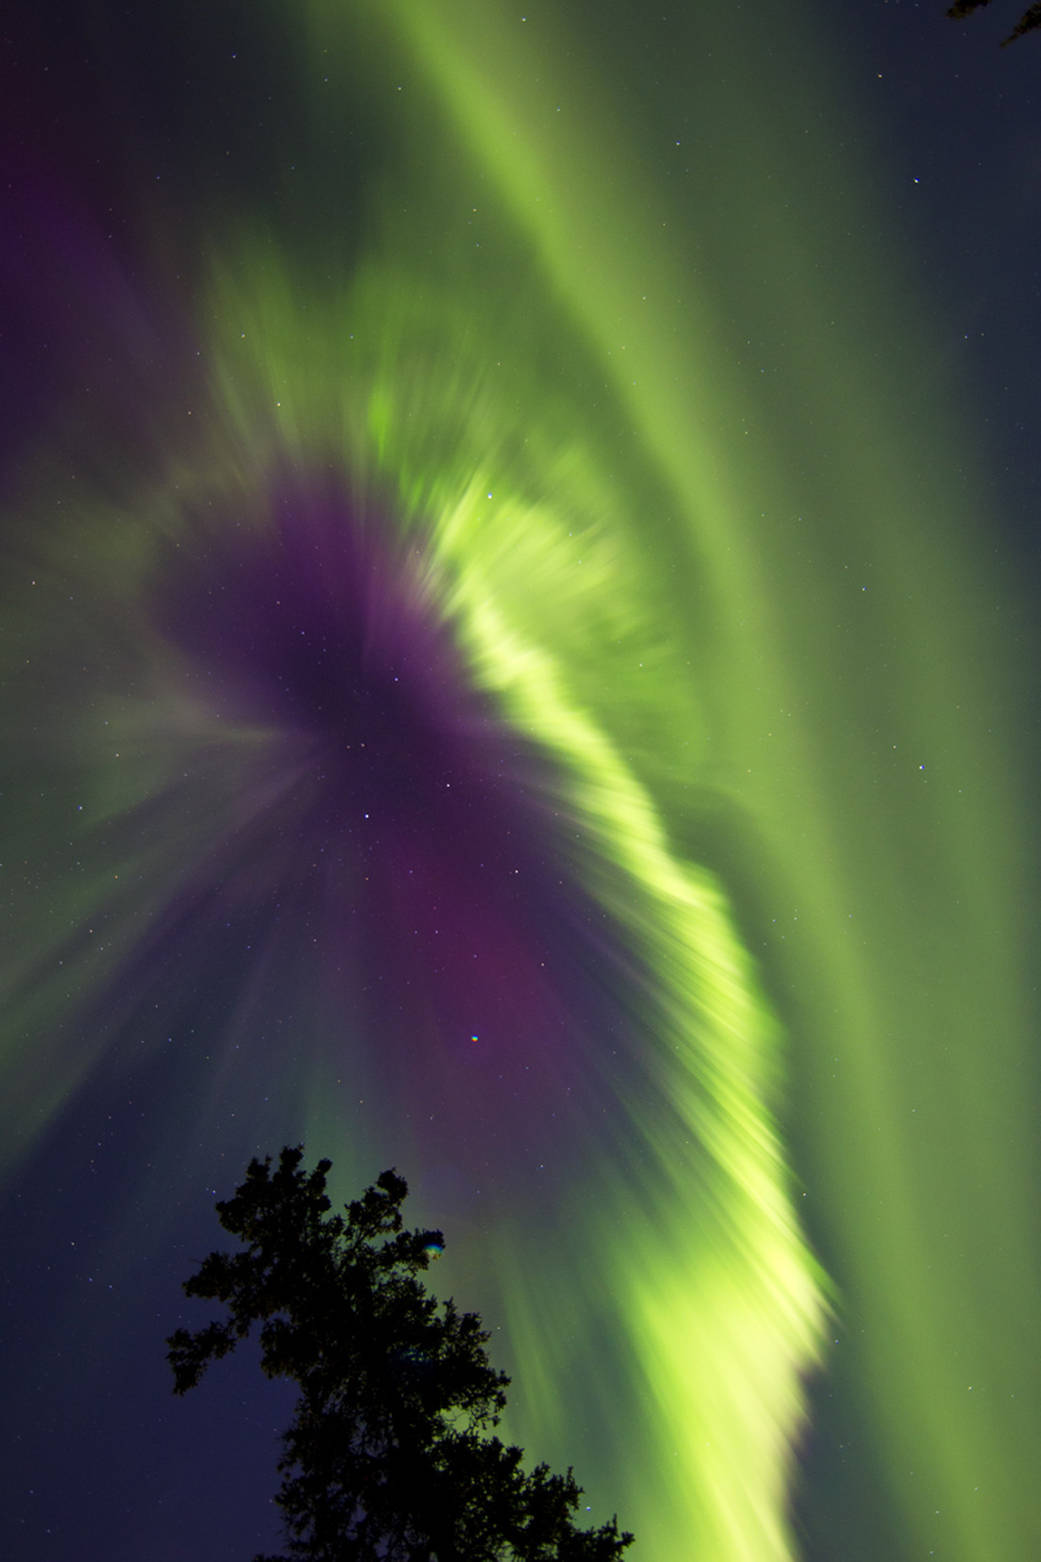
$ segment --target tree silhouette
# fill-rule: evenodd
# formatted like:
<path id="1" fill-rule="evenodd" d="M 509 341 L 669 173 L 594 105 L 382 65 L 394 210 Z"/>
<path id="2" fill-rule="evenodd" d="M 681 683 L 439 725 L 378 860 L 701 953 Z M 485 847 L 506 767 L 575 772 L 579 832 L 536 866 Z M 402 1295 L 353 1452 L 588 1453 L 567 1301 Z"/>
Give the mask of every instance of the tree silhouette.
<path id="1" fill-rule="evenodd" d="M 300 1147 L 282 1149 L 275 1172 L 269 1159 L 252 1161 L 234 1197 L 216 1204 L 221 1226 L 245 1245 L 241 1252 L 213 1252 L 184 1286 L 186 1295 L 224 1303 L 226 1316 L 194 1332 L 180 1327 L 167 1341 L 176 1394 L 196 1386 L 211 1361 L 226 1355 L 258 1325 L 263 1372 L 297 1382 L 301 1392 L 277 1465 L 284 1479 L 276 1500 L 282 1511 L 289 1557 L 316 1562 L 612 1562 L 631 1541 L 614 1520 L 598 1529 L 580 1530 L 572 1522 L 581 1492 L 572 1473 L 553 1475 L 545 1464 L 525 1472 L 521 1450 L 490 1434 L 504 1406 L 508 1378 L 489 1364 L 480 1319 L 432 1298 L 419 1277 L 444 1242 L 439 1232 L 403 1229 L 401 1209 L 408 1185 L 393 1169 L 337 1216 L 325 1191 L 328 1159 L 305 1173 Z"/>
<path id="2" fill-rule="evenodd" d="M 1035 29 L 1041 28 L 1041 3 L 1034 3 L 1026 10 L 1011 34 L 1002 43 L 1002 47 L 1009 45 L 1022 35 Z M 963 19 L 976 10 L 989 4 L 991 0 L 956 0 L 956 3 L 950 6 L 946 13 L 948 18 L 956 20 Z"/>

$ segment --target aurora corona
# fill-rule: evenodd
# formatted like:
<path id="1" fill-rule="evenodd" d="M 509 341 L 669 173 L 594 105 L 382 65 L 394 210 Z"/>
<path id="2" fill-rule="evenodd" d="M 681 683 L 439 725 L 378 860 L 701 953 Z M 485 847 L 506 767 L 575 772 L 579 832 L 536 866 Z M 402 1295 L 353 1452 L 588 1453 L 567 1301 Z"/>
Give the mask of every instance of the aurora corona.
<path id="1" fill-rule="evenodd" d="M 509 1430 L 536 1457 L 575 1467 L 591 1501 L 638 1533 L 633 1556 L 677 1562 L 796 1562 L 792 1486 L 813 1374 L 828 1370 L 827 1324 L 851 1305 L 870 1320 L 861 1372 L 919 1375 L 872 1412 L 881 1444 L 913 1442 L 946 1514 L 937 1527 L 896 1473 L 891 1485 L 917 1540 L 941 1530 L 949 1562 L 980 1562 L 1001 1480 L 983 1503 L 965 1496 L 965 1476 L 996 1435 L 989 1418 L 950 1410 L 950 1359 L 928 1339 L 929 1223 L 937 1209 L 977 1234 L 990 1203 L 948 1170 L 923 1193 L 908 1168 L 936 1150 L 902 1135 L 909 1028 L 923 1069 L 980 1008 L 940 949 L 942 1027 L 905 984 L 899 1001 L 877 987 L 907 895 L 937 929 L 955 914 L 910 845 L 875 828 L 880 796 L 938 846 L 952 882 L 970 881 L 976 947 L 999 952 L 1009 920 L 994 865 L 953 850 L 1002 792 L 948 706 L 929 651 L 958 619 L 964 660 L 979 666 L 965 567 L 934 526 L 950 496 L 938 490 L 916 505 L 914 543 L 901 523 L 906 442 L 889 420 L 884 470 L 865 461 L 862 429 L 885 423 L 886 386 L 865 375 L 847 415 L 828 391 L 862 344 L 825 340 L 817 272 L 792 262 L 774 296 L 792 326 L 800 418 L 740 370 L 709 291 L 759 285 L 722 262 L 703 284 L 683 247 L 712 224 L 726 256 L 745 253 L 743 228 L 701 174 L 671 230 L 600 101 L 607 72 L 574 73 L 562 27 L 480 4 L 313 4 L 281 68 L 309 83 L 307 109 L 285 107 L 299 161 L 334 166 L 356 125 L 382 124 L 381 155 L 346 223 L 322 188 L 291 196 L 307 221 L 280 221 L 277 199 L 209 223 L 193 287 L 119 278 L 88 218 L 73 224 L 81 275 L 136 392 L 32 458 L 17 494 L 18 542 L 8 580 L 21 838 L 64 906 L 57 924 L 45 898 L 26 910 L 11 969 L 3 1090 L 23 1103 L 5 1142 L 9 1162 L 32 1156 L 82 1090 L 139 1041 L 142 1067 L 171 1070 L 201 1138 L 299 1136 L 356 1183 L 389 1158 L 413 1176 L 449 1240 L 436 1280 L 498 1323 L 515 1381 Z M 1026 1120 L 997 1074 L 971 1064 L 937 1091 L 945 1112 L 972 1123 L 968 1084 L 1005 1114 L 1011 1145 L 1026 1145 Z M 770 258 L 789 253 L 789 216 L 745 153 L 732 166 Z M 1001 1378 L 1003 1350 L 972 1301 L 950 1326 L 984 1378 Z M 909 549 L 932 561 L 928 601 L 866 600 L 861 579 L 905 578 Z M 800 1121 L 800 1179 L 814 1182 L 828 1264 L 812 1250 L 783 1123 Z M 975 792 L 922 801 L 924 759 L 896 768 L 903 741 L 942 773 L 975 776 Z M 899 679 L 857 652 L 882 637 L 896 649 Z M 992 1151 L 974 1144 L 969 1183 L 994 1188 Z M 24 779 L 43 775 L 69 850 Z M 817 1128 L 791 1103 L 792 1079 L 816 1103 Z M 1014 991 L 996 952 L 987 994 Z M 815 439 L 829 448 L 826 475 L 807 476 Z M 768 83 L 769 62 L 753 50 L 742 69 Z M 1025 1212 L 1008 1206 L 992 1219 L 1010 1234 Z M 163 1048 L 193 1036 L 176 1071 Z M 884 1189 L 885 1222 L 863 1190 Z"/>

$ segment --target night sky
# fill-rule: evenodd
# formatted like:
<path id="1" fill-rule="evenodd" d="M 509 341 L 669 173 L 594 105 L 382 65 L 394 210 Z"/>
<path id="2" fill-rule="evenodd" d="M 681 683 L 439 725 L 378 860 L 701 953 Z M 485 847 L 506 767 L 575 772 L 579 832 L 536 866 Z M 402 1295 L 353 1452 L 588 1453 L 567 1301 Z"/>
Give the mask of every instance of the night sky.
<path id="1" fill-rule="evenodd" d="M 0 1556 L 11 1562 L 222 1562 L 279 1546 L 274 1458 L 292 1398 L 243 1350 L 183 1400 L 173 1398 L 164 1338 L 208 1317 L 179 1287 L 220 1237 L 213 1209 L 256 1156 L 302 1141 L 345 1201 L 393 1164 L 413 1189 L 405 1213 L 448 1238 L 431 1283 L 486 1320 L 493 1360 L 514 1376 L 505 1431 L 537 1459 L 575 1468 L 595 1523 L 617 1511 L 638 1562 L 1020 1562 L 1041 1555 L 1039 1350 L 1037 637 L 1041 160 L 1041 33 L 998 48 L 1023 7 L 1005 0 L 955 26 L 937 4 L 761 0 L 649 10 L 643 0 L 505 6 L 497 0 L 278 0 L 32 6 L 17 1 L 0 26 L 0 822 L 1 1377 L 6 1407 Z"/>

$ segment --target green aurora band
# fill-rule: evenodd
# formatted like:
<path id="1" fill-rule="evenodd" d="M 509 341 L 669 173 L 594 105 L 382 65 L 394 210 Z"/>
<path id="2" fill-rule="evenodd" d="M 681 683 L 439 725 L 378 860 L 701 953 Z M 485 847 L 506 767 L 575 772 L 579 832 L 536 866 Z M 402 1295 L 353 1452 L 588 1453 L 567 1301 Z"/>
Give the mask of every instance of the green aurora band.
<path id="1" fill-rule="evenodd" d="M 453 628 L 475 684 L 555 763 L 560 788 L 548 802 L 572 827 L 574 869 L 654 975 L 654 990 L 630 993 L 632 1042 L 616 1087 L 642 1072 L 628 1143 L 610 1142 L 576 1187 L 560 1189 L 559 1240 L 489 1233 L 475 1304 L 503 1321 L 519 1374 L 508 1430 L 540 1457 L 574 1465 L 593 1498 L 638 1532 L 633 1557 L 700 1562 L 793 1562 L 790 1486 L 813 1370 L 840 1371 L 910 1556 L 974 1562 L 1031 1554 L 1033 1397 L 1023 1384 L 1038 1256 L 1028 1183 L 1035 1150 L 1022 1068 L 1029 1047 L 1015 843 L 1025 804 L 1001 762 L 1012 743 L 987 705 L 1011 678 L 992 642 L 993 601 L 1013 595 L 981 562 L 978 482 L 953 476 L 949 451 L 968 442 L 938 382 L 915 282 L 862 246 L 871 182 L 847 152 L 823 154 L 806 177 L 804 120 L 839 121 L 820 80 L 821 49 L 795 16 L 751 39 L 700 17 L 676 57 L 655 58 L 660 118 L 622 126 L 610 39 L 570 41 L 555 21 L 475 0 L 347 5 L 311 0 L 302 50 L 315 148 L 328 148 L 359 110 L 383 124 L 387 154 L 354 263 L 340 275 L 290 235 L 250 226 L 215 238 L 202 328 L 210 337 L 207 421 L 134 542 L 99 502 L 91 522 L 93 568 L 141 579 L 193 495 L 257 497 L 286 462 L 343 471 L 360 494 L 385 495 L 419 554 L 431 601 Z M 124 794 L 104 793 L 114 816 L 158 789 L 181 730 L 198 735 L 203 709 L 171 709 L 172 678 L 147 760 L 138 702 L 109 714 L 138 744 Z M 680 102 L 702 127 L 671 185 L 644 175 Z M 320 1071 L 307 1084 L 310 1143 L 335 1156 L 343 1133 Z M 32 1097 L 35 1118 L 57 1111 L 78 1081 L 62 1053 Z M 575 1346 L 594 1330 L 626 1345 L 620 1375 L 599 1386 L 594 1347 Z M 151 850 L 166 865 L 222 827 L 220 812 Z M 593 1471 L 574 1435 L 576 1356 L 590 1425 L 601 1427 Z M 116 915 L 110 970 L 150 909 L 145 892 Z M 118 894 L 101 880 L 80 883 L 72 919 Z M 164 875 L 143 851 L 125 868 L 163 900 Z M 49 997 L 21 1026 L 52 1030 L 63 999 Z M 784 81 L 799 57 L 801 101 L 793 106 Z M 798 1143 L 798 1187 L 778 1124 Z M 247 753 L 257 734 L 219 735 Z M 829 1275 L 803 1233 L 803 1209 Z M 25 931 L 35 959 L 48 934 Z"/>

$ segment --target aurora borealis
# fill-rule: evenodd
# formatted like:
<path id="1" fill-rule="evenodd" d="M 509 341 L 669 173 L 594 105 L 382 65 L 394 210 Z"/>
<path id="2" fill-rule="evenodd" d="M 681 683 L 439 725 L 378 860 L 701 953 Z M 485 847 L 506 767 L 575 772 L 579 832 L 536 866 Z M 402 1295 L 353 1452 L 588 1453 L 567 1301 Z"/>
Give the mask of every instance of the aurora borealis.
<path id="1" fill-rule="evenodd" d="M 1011 562 L 994 443 L 964 411 L 972 368 L 953 354 L 952 291 L 929 288 L 927 223 L 902 211 L 866 83 L 820 6 L 764 2 L 757 29 L 714 14 L 647 20 L 631 3 L 510 10 L 487 0 L 264 0 L 245 25 L 230 7 L 78 13 L 58 46 L 25 17 L 3 112 L 9 218 L 0 247 L 7 363 L 0 481 L 5 937 L 1 1086 L 8 1284 L 13 1559 L 244 1557 L 277 1541 L 268 1498 L 281 1400 L 238 1361 L 186 1404 L 171 1401 L 161 1346 L 183 1307 L 178 1284 L 216 1235 L 212 1210 L 253 1156 L 298 1140 L 329 1158 L 343 1199 L 394 1163 L 413 1186 L 413 1215 L 446 1231 L 435 1287 L 482 1313 L 512 1384 L 508 1430 L 534 1458 L 574 1467 L 596 1518 L 616 1510 L 648 1562 L 986 1562 L 1036 1553 L 1037 1293 L 1036 837 L 1031 823 L 1028 589 Z"/>

